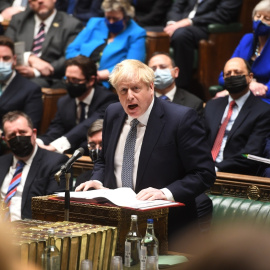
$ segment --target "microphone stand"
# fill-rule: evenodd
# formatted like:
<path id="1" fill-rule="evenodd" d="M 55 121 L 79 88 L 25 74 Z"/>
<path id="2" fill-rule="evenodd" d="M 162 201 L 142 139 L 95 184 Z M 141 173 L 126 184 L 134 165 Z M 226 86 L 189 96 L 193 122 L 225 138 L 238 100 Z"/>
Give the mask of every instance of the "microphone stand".
<path id="1" fill-rule="evenodd" d="M 64 217 L 64 221 L 69 221 L 69 217 L 70 203 L 70 181 L 71 173 L 67 173 L 66 169 L 65 171 L 64 169 L 66 182 L 65 191 L 65 200 Z M 60 177 L 62 173 L 62 170 L 61 170 L 54 175 L 56 180 L 58 183 L 59 186 L 60 184 Z"/>
<path id="2" fill-rule="evenodd" d="M 70 203 L 70 184 L 69 186 L 70 181 L 71 173 L 65 173 L 66 182 L 65 197 L 65 204 L 64 217 L 64 221 L 69 221 L 69 217 Z"/>

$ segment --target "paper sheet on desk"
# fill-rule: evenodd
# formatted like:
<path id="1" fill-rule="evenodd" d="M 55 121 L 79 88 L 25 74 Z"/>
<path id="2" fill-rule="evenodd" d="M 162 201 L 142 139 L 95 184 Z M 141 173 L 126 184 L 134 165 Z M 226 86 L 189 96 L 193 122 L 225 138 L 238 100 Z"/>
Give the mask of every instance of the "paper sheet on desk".
<path id="1" fill-rule="evenodd" d="M 103 189 L 95 190 L 80 192 L 70 192 L 70 199 L 73 200 L 91 202 L 99 202 L 99 203 L 108 201 L 118 206 L 144 210 L 145 209 L 149 209 L 159 207 L 164 207 L 177 206 L 184 205 L 179 203 L 163 200 L 146 201 L 136 200 L 136 194 L 131 188 L 123 187 L 122 188 L 112 189 Z M 56 196 L 61 197 L 65 197 L 65 192 L 61 192 L 56 194 Z"/>

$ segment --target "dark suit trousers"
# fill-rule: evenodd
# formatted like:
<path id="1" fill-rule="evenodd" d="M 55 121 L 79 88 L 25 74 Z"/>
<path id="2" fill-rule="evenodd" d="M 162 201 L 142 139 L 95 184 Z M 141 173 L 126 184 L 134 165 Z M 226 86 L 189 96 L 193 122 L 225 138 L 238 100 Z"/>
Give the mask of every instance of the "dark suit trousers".
<path id="1" fill-rule="evenodd" d="M 194 61 L 194 50 L 198 48 L 199 41 L 202 39 L 208 39 L 207 27 L 188 26 L 186 27 L 180 28 L 176 30 L 171 38 L 171 46 L 173 47 L 175 64 L 180 68 L 180 73 L 176 81 L 177 86 L 185 89 L 189 89 L 189 87 L 192 76 Z"/>

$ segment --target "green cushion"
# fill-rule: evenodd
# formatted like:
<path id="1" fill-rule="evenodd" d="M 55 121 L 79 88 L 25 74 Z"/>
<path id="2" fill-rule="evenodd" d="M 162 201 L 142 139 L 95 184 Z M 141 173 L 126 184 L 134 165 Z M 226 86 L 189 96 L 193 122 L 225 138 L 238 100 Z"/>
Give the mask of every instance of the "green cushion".
<path id="1" fill-rule="evenodd" d="M 222 33 L 233 32 L 237 32 L 241 31 L 241 30 L 243 26 L 242 24 L 237 22 L 238 23 L 222 24 L 210 24 L 208 25 L 208 29 L 209 33 Z"/>
<path id="2" fill-rule="evenodd" d="M 212 97 L 214 97 L 215 96 L 217 92 L 219 92 L 223 90 L 223 87 L 220 85 L 213 85 L 209 87 L 209 92 Z"/>
<path id="3" fill-rule="evenodd" d="M 226 221 L 233 222 L 242 220 L 251 222 L 254 224 L 270 225 L 270 202 L 257 201 L 246 199 L 234 197 L 230 197 L 210 195 L 208 196 L 212 199 L 213 205 L 213 224 L 215 224 Z"/>

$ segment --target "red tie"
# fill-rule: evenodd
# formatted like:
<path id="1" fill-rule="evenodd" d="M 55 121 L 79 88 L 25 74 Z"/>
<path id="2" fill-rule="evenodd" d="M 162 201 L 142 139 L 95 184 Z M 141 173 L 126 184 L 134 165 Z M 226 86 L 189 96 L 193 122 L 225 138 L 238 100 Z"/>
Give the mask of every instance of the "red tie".
<path id="1" fill-rule="evenodd" d="M 231 101 L 229 105 L 229 107 L 227 115 L 224 121 L 220 127 L 217 135 L 211 152 L 212 154 L 213 160 L 215 161 L 219 153 L 223 139 L 227 125 L 231 117 L 233 110 L 233 108 L 235 105 L 236 104 L 235 101 Z"/>

